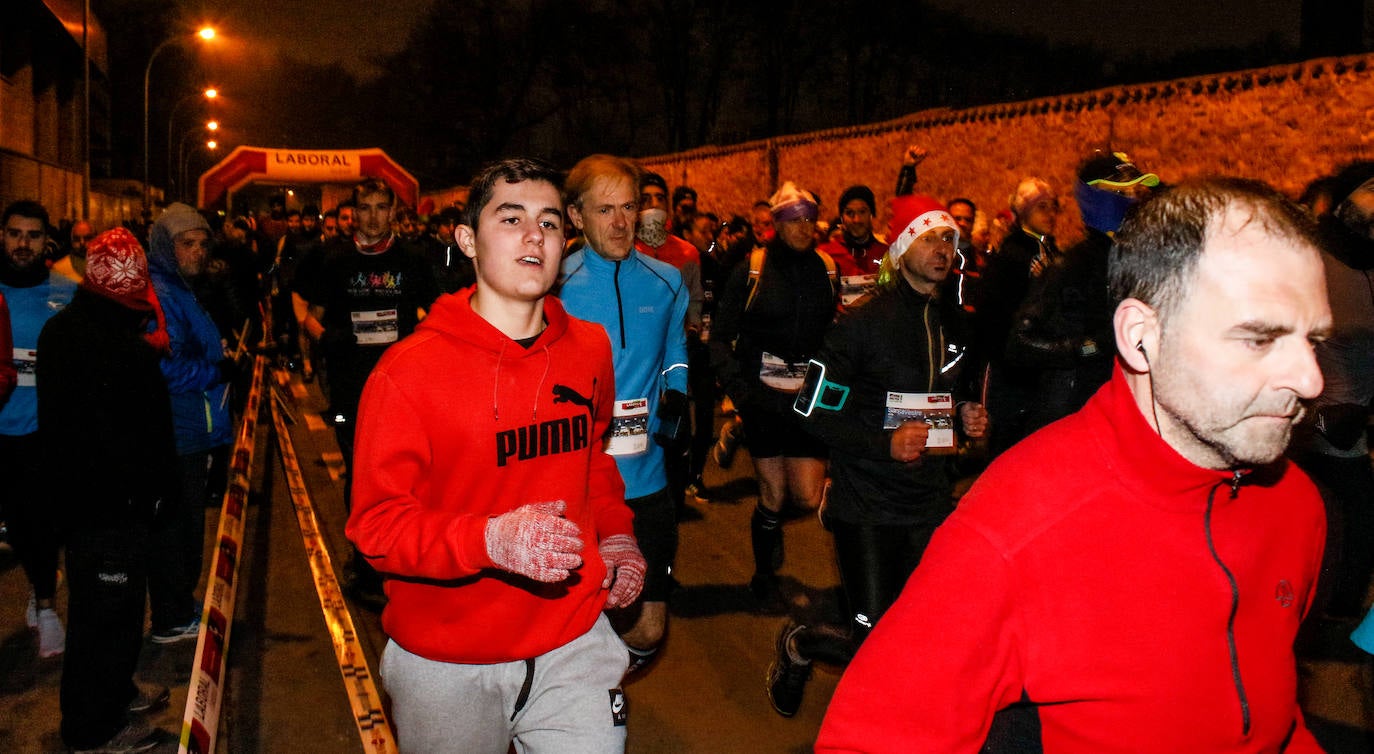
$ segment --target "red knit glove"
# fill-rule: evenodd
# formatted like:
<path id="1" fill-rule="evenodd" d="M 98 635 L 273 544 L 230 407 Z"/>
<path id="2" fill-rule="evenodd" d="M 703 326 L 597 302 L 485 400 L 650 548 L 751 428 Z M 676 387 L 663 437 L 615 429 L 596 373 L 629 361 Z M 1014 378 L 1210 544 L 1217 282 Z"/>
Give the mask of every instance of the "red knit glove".
<path id="1" fill-rule="evenodd" d="M 543 582 L 559 582 L 569 577 L 570 570 L 582 565 L 581 551 L 583 546 L 579 527 L 573 522 L 563 518 L 565 503 L 560 501 L 529 504 L 489 519 L 485 531 L 485 542 L 487 554 L 498 568 Z"/>
<path id="2" fill-rule="evenodd" d="M 602 585 L 603 589 L 610 588 L 606 606 L 612 608 L 627 606 L 634 602 L 642 588 L 647 568 L 646 562 L 632 536 L 625 534 L 609 536 L 600 543 L 599 552 L 606 566 L 607 573 Z"/>

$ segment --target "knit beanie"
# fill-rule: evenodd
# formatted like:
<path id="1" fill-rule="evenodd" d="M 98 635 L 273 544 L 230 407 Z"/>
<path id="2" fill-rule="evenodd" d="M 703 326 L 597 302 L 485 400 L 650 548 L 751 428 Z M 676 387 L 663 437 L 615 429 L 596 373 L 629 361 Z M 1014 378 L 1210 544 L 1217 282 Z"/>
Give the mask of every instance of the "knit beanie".
<path id="1" fill-rule="evenodd" d="M 203 230 L 208 234 L 212 233 L 210 226 L 203 216 L 195 209 L 183 203 L 173 203 L 166 208 L 156 221 L 156 225 L 162 227 L 173 241 L 180 233 L 197 229 Z"/>
<path id="2" fill-rule="evenodd" d="M 814 221 L 818 214 L 818 205 L 812 195 L 797 188 L 793 182 L 787 181 L 782 186 L 769 200 L 771 211 L 775 222 L 784 222 L 798 220 L 805 220 Z"/>
<path id="3" fill-rule="evenodd" d="M 850 202 L 857 199 L 863 201 L 869 208 L 871 214 L 876 214 L 876 200 L 873 191 L 868 187 L 864 185 L 854 185 L 845 189 L 840 196 L 838 208 L 842 213 Z"/>
<path id="4" fill-rule="evenodd" d="M 937 228 L 948 228 L 954 231 L 954 246 L 958 247 L 959 228 L 947 211 L 946 207 L 933 197 L 925 194 L 913 194 L 895 197 L 891 202 L 892 216 L 889 227 L 889 237 L 893 239 L 890 244 L 888 254 L 891 263 L 895 266 L 914 240 L 928 231 Z"/>
<path id="5" fill-rule="evenodd" d="M 150 296 L 152 285 L 145 254 L 136 237 L 127 229 L 117 227 L 98 235 L 87 244 L 87 271 L 80 285 L 90 291 L 132 310 L 151 312 L 154 308 Z"/>

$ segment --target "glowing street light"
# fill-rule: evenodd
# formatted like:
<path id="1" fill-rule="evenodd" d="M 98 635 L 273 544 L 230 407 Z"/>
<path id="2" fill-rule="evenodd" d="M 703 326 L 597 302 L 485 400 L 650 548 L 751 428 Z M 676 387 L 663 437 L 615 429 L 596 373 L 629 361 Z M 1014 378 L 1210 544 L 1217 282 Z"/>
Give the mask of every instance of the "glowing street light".
<path id="1" fill-rule="evenodd" d="M 145 68 L 144 84 L 143 141 L 143 207 L 148 209 L 150 196 L 149 175 L 149 114 L 150 80 L 153 64 L 159 54 L 170 45 L 184 41 L 184 37 L 174 36 L 165 40 L 154 49 Z M 215 38 L 215 30 L 207 26 L 196 32 L 199 38 L 207 41 Z"/>
<path id="2" fill-rule="evenodd" d="M 177 116 L 188 102 L 197 101 L 203 96 L 205 100 L 210 101 L 217 99 L 220 94 L 218 88 L 210 87 L 199 93 L 188 94 L 176 103 L 168 119 L 166 149 L 167 183 L 170 187 L 173 183 L 173 178 L 179 177 L 176 166 L 180 163 L 173 162 L 174 134 L 174 128 L 177 121 Z"/>

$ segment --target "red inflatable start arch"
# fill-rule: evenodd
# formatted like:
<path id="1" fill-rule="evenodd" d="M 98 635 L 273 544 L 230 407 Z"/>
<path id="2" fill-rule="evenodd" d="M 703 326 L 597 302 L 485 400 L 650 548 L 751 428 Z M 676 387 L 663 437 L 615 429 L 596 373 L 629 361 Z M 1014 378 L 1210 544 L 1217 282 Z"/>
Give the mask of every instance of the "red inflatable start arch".
<path id="1" fill-rule="evenodd" d="M 236 148 L 222 161 L 203 174 L 199 180 L 198 205 L 205 209 L 225 209 L 230 194 L 248 184 L 257 181 L 287 183 L 352 184 L 366 177 L 383 179 L 393 188 L 399 200 L 415 208 L 418 202 L 419 188 L 417 180 L 380 149 L 344 150 L 319 150 L 277 149 L 242 146 Z"/>

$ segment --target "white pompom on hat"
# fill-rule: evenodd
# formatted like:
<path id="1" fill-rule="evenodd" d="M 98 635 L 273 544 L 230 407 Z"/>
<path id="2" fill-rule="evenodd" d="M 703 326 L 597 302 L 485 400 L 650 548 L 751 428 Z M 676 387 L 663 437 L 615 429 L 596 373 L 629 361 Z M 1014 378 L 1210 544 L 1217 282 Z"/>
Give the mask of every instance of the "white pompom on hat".
<path id="1" fill-rule="evenodd" d="M 889 236 L 892 240 L 889 246 L 888 254 L 892 263 L 896 264 L 914 240 L 930 230 L 938 228 L 948 228 L 953 230 L 955 235 L 954 242 L 956 249 L 958 244 L 959 228 L 945 206 L 933 197 L 925 194 L 913 194 L 893 198 L 891 202 L 892 216 L 889 226 Z"/>
<path id="2" fill-rule="evenodd" d="M 775 222 L 784 222 L 798 220 L 805 220 L 814 221 L 818 214 L 818 204 L 810 193 L 800 189 L 791 181 L 786 181 L 769 200 L 771 211 Z"/>

